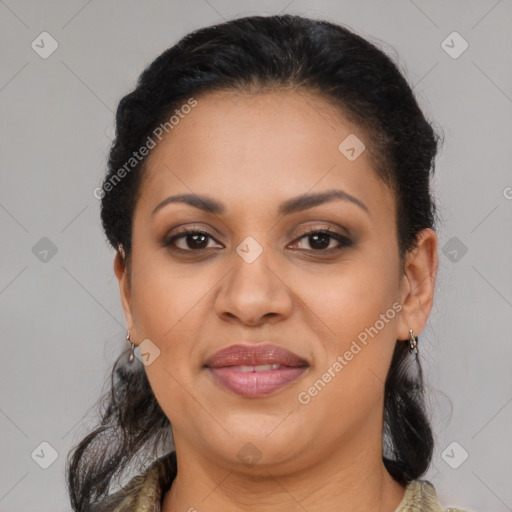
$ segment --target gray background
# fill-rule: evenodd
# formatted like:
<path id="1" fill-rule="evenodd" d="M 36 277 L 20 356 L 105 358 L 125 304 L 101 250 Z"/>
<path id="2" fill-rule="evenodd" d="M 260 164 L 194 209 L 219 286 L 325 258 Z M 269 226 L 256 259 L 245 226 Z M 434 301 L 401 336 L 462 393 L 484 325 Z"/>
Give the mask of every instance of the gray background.
<path id="1" fill-rule="evenodd" d="M 100 229 L 98 200 L 92 195 L 104 172 L 117 102 L 131 88 L 146 65 L 190 30 L 236 16 L 285 12 L 329 18 L 345 24 L 376 43 L 399 62 L 428 117 L 443 128 L 446 140 L 438 161 L 434 187 L 443 222 L 438 229 L 440 241 L 440 263 L 435 304 L 426 329 L 420 336 L 421 353 L 430 388 L 430 402 L 438 441 L 429 478 L 435 485 L 442 503 L 480 511 L 512 511 L 512 428 L 511 342 L 512 285 L 511 257 L 512 207 L 511 139 L 512 131 L 512 67 L 510 62 L 512 7 L 511 0 L 449 1 L 262 1 L 190 0 L 185 2 L 141 1 L 34 1 L 8 0 L 0 2 L 0 44 L 3 62 L 0 69 L 1 153 L 0 223 L 2 230 L 0 292 L 2 348 L 0 417 L 1 439 L 0 511 L 70 511 L 64 484 L 64 463 L 69 448 L 86 434 L 95 419 L 93 407 L 116 355 L 125 347 L 124 322 L 112 266 L 113 252 L 108 249 Z M 58 49 L 45 60 L 30 46 L 46 30 L 58 43 Z M 457 59 L 449 55 L 441 43 L 456 30 L 470 46 Z M 444 44 L 459 53 L 463 42 L 452 37 Z M 41 442 L 50 444 L 59 456 L 46 470 L 39 465 L 51 462 L 51 448 Z"/>

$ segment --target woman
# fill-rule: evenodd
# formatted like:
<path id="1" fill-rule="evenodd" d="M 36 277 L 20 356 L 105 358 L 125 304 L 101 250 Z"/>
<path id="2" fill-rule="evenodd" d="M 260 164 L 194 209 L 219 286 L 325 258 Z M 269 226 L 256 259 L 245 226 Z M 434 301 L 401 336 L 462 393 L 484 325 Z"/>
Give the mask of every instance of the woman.
<path id="1" fill-rule="evenodd" d="M 121 99 L 116 116 L 117 130 L 103 187 L 97 191 L 102 200 L 102 221 L 108 240 L 116 251 L 114 268 L 119 284 L 131 348 L 116 361 L 101 425 L 74 448 L 67 464 L 67 479 L 74 511 L 226 511 L 443 510 L 431 483 L 421 479 L 432 459 L 433 439 L 423 402 L 423 384 L 417 342 L 431 311 L 438 260 L 434 205 L 428 185 L 439 139 L 421 111 L 408 84 L 391 60 L 373 45 L 340 25 L 290 15 L 242 18 L 193 32 L 156 59 L 142 74 L 134 91 Z M 107 497 L 110 487 L 137 456 L 143 457 L 131 482 Z"/>

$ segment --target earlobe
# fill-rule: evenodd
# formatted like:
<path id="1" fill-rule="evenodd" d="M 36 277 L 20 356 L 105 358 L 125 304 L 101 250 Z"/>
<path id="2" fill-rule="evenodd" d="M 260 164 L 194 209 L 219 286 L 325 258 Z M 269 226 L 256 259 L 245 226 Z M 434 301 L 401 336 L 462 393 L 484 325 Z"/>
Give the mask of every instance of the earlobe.
<path id="1" fill-rule="evenodd" d="M 122 306 L 127 324 L 127 330 L 133 331 L 134 326 L 131 311 L 131 292 L 128 271 L 126 262 L 125 253 L 122 246 L 120 245 L 116 253 L 114 260 L 114 271 L 118 282 Z"/>
<path id="2" fill-rule="evenodd" d="M 417 247 L 407 254 L 404 269 L 401 292 L 402 296 L 402 308 L 397 333 L 397 339 L 405 340 L 409 338 L 409 329 L 413 329 L 415 334 L 421 333 L 424 328 L 432 308 L 438 264 L 437 235 L 433 229 L 427 227 L 419 234 Z"/>

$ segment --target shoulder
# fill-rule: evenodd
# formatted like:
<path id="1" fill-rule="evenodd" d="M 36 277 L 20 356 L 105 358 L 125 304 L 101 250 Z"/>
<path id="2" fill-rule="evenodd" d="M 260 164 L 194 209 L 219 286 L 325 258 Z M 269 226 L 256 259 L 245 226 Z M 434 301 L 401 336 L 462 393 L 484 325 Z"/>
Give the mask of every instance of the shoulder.
<path id="1" fill-rule="evenodd" d="M 403 498 L 395 512 L 470 512 L 470 511 L 452 506 L 444 508 L 439 501 L 433 484 L 427 480 L 414 480 L 408 484 Z"/>
<path id="2" fill-rule="evenodd" d="M 126 486 L 114 493 L 108 496 L 100 502 L 94 504 L 90 510 L 90 512 L 122 512 L 126 510 L 130 510 L 137 511 L 136 504 L 137 501 L 144 483 L 147 479 L 148 474 L 135 476 L 131 479 Z"/>
<path id="3" fill-rule="evenodd" d="M 176 455 L 173 451 L 153 461 L 147 469 L 141 474 L 133 477 L 128 483 L 115 493 L 108 496 L 100 502 L 93 505 L 89 512 L 149 512 L 157 509 L 157 504 L 160 504 L 163 497 L 164 492 L 170 488 L 177 472 Z"/>

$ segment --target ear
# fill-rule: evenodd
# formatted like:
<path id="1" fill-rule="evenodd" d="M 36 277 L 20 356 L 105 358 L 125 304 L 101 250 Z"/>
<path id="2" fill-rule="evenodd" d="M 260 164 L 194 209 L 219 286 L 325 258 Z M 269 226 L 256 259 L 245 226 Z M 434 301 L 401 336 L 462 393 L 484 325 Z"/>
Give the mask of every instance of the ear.
<path id="1" fill-rule="evenodd" d="M 404 264 L 404 273 L 400 289 L 402 307 L 397 332 L 397 339 L 404 340 L 409 339 L 409 329 L 413 330 L 415 336 L 421 333 L 424 328 L 432 308 L 438 264 L 438 241 L 436 232 L 432 229 L 426 228 L 419 234 L 417 247 L 407 254 Z"/>
<path id="2" fill-rule="evenodd" d="M 119 245 L 114 261 L 114 271 L 118 281 L 120 291 L 121 301 L 127 325 L 127 329 L 131 332 L 132 341 L 134 338 L 134 324 L 131 311 L 131 290 L 130 285 L 129 272 L 125 253 L 123 247 Z"/>

